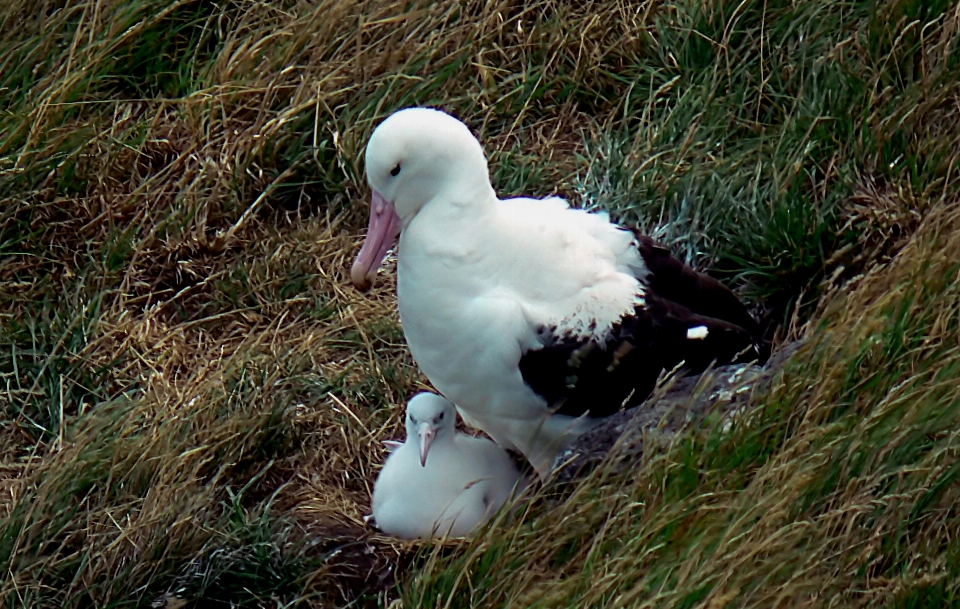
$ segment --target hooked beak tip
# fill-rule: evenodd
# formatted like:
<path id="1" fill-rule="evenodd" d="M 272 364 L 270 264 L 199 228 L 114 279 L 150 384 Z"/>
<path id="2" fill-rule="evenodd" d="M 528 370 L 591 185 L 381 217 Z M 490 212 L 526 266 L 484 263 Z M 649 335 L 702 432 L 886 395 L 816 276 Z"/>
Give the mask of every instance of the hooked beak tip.
<path id="1" fill-rule="evenodd" d="M 368 292 L 371 288 L 373 283 L 371 279 L 365 274 L 358 272 L 351 274 L 351 281 L 356 289 L 361 292 Z"/>

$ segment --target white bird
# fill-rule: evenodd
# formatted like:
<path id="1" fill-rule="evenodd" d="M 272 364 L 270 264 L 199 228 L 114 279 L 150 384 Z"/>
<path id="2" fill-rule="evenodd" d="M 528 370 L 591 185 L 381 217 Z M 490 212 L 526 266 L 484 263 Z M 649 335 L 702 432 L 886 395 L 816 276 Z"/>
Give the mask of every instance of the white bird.
<path id="1" fill-rule="evenodd" d="M 389 456 L 375 484 L 372 499 L 372 512 L 376 525 L 387 534 L 407 539 L 440 536 L 462 537 L 491 517 L 510 497 L 514 490 L 522 490 L 521 477 L 508 454 L 491 440 L 466 435 L 455 430 L 456 412 L 453 404 L 437 394 L 419 393 L 408 402 L 406 420 L 407 440 L 401 444 L 388 444 Z"/>
<path id="2" fill-rule="evenodd" d="M 413 357 L 436 389 L 455 404 L 467 422 L 482 429 L 502 446 L 522 451 L 544 479 L 551 473 L 556 453 L 597 419 L 642 402 L 653 388 L 660 372 L 684 362 L 689 372 L 699 372 L 711 362 L 726 363 L 758 350 L 758 325 L 735 295 L 719 282 L 691 269 L 649 238 L 612 224 L 606 214 L 574 209 L 558 197 L 499 199 L 491 184 L 484 150 L 464 123 L 436 109 L 410 108 L 392 114 L 375 129 L 366 148 L 366 175 L 372 190 L 370 225 L 350 274 L 360 290 L 369 288 L 384 257 L 399 236 L 397 293 L 402 327 Z"/>

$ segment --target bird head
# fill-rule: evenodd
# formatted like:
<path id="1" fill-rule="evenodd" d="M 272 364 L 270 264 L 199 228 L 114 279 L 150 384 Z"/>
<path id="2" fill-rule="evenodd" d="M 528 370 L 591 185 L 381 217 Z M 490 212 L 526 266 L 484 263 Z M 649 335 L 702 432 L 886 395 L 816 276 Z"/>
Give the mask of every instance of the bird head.
<path id="1" fill-rule="evenodd" d="M 431 446 L 448 439 L 455 433 L 456 410 L 450 402 L 441 396 L 425 392 L 416 395 L 408 402 L 406 420 L 408 442 L 414 437 L 418 438 L 420 459 L 421 465 L 425 467 L 429 451 Z"/>
<path id="2" fill-rule="evenodd" d="M 427 108 L 407 108 L 390 115 L 372 133 L 366 149 L 366 176 L 371 189 L 370 216 L 368 231 L 360 251 L 351 269 L 351 280 L 357 288 L 364 291 L 369 288 L 388 250 L 396 243 L 402 228 L 406 227 L 424 206 L 435 200 L 460 202 L 478 200 L 492 194 L 486 157 L 479 142 L 466 125 L 459 120 L 439 110 Z"/>

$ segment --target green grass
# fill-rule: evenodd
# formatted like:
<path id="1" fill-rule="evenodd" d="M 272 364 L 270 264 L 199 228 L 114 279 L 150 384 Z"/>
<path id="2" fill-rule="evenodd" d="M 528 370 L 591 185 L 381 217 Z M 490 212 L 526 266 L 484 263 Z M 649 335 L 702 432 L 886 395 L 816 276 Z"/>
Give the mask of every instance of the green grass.
<path id="1" fill-rule="evenodd" d="M 863 606 L 936 607 L 958 605 L 958 368 L 957 203 L 960 198 L 960 16 L 947 0 L 653 1 L 639 3 L 300 1 L 79 0 L 39 3 L 15 0 L 0 14 L 0 571 L 0 604 L 11 607 L 246 606 L 404 606 L 673 607 Z M 628 477 L 599 471 L 563 497 L 543 496 L 463 544 L 406 546 L 376 536 L 362 524 L 384 439 L 400 434 L 400 404 L 425 384 L 404 345 L 389 277 L 371 296 L 350 289 L 346 273 L 365 225 L 363 148 L 378 120 L 410 104 L 438 105 L 459 115 L 478 133 L 490 157 L 493 182 L 503 195 L 561 195 L 642 228 L 735 288 L 760 317 L 769 338 L 807 340 L 783 374 L 726 435 L 713 417 L 648 455 Z"/>

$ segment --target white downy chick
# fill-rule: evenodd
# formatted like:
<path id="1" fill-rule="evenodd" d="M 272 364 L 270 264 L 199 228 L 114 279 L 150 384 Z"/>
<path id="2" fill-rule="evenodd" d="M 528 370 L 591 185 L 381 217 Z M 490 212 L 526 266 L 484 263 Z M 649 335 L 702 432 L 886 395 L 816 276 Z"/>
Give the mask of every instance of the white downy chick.
<path id="1" fill-rule="evenodd" d="M 407 539 L 439 536 L 462 537 L 492 516 L 511 495 L 521 478 L 510 456 L 492 441 L 467 435 L 455 430 L 456 408 L 448 401 L 435 393 L 419 393 L 408 402 L 406 421 L 407 436 L 405 442 L 387 444 L 391 452 L 375 484 L 372 499 L 372 510 L 376 525 L 386 534 Z"/>

